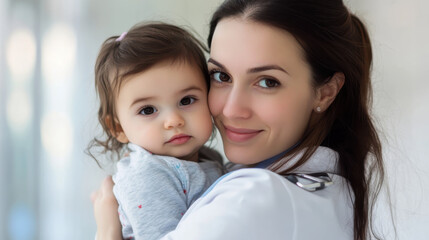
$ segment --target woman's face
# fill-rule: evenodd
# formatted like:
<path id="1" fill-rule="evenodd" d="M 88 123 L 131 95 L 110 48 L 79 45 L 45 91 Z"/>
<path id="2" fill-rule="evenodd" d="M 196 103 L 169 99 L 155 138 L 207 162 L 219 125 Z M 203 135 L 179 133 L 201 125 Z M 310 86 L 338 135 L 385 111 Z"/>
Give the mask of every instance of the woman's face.
<path id="1" fill-rule="evenodd" d="M 211 79 L 211 88 L 209 94 L 209 107 L 222 137 L 226 156 L 230 161 L 248 165 L 257 163 L 282 152 L 296 143 L 300 140 L 306 128 L 315 104 L 315 94 L 311 84 L 311 70 L 304 58 L 303 50 L 293 36 L 287 32 L 280 29 L 252 21 L 239 18 L 226 18 L 219 22 L 214 33 L 208 65 Z"/>

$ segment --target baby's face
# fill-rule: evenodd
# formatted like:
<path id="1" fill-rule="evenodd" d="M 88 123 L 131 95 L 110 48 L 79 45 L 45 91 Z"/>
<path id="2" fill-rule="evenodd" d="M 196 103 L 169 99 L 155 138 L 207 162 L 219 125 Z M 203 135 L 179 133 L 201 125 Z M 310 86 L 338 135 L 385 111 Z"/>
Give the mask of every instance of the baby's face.
<path id="1" fill-rule="evenodd" d="M 162 62 L 141 73 L 126 78 L 121 86 L 116 102 L 117 115 L 121 126 L 128 141 L 140 146 L 154 154 L 171 156 L 183 159 L 196 161 L 198 149 L 208 140 L 212 132 L 212 122 L 207 102 L 207 87 L 203 76 L 198 68 L 187 63 L 180 63 Z"/>

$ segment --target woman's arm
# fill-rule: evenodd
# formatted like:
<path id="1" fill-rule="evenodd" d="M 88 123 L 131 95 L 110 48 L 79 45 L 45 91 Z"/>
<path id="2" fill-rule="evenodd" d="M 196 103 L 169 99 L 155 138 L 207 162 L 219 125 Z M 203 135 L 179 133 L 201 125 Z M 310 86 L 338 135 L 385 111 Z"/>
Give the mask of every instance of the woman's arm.
<path id="1" fill-rule="evenodd" d="M 118 212 L 118 204 L 115 197 L 113 193 L 113 186 L 114 184 L 111 177 L 109 175 L 103 182 L 99 190 L 95 192 L 91 195 L 91 200 L 93 204 L 94 208 L 94 214 L 97 226 L 97 233 L 96 240 L 122 240 L 121 224 L 120 224 Z"/>
<path id="2" fill-rule="evenodd" d="M 212 190 L 194 203 L 182 219 L 176 229 L 162 238 L 164 240 L 198 240 L 203 239 L 212 240 L 225 239 L 223 240 L 248 239 L 252 240 L 261 239 L 292 239 L 294 225 L 290 199 L 288 194 L 284 194 L 282 181 L 277 180 L 276 175 L 267 171 L 257 170 L 245 170 L 232 173 L 220 180 Z M 100 191 L 100 200 L 93 200 L 98 233 L 97 240 L 114 239 L 121 240 L 121 228 L 117 211 L 118 205 L 113 194 L 113 183 L 109 177 L 104 181 Z"/>
<path id="3" fill-rule="evenodd" d="M 283 239 L 353 239 L 353 210 L 345 180 L 338 176 L 333 177 L 334 184 L 320 191 L 308 192 L 298 187 L 281 176 L 266 170 L 256 169 L 241 169 L 228 174 L 215 183 L 205 194 L 190 207 L 179 223 L 176 229 L 165 236 L 161 240 L 219 240 L 231 240 L 242 239 L 251 240 L 268 239 L 272 240 Z M 98 230 L 100 234 L 99 239 L 121 239 L 120 233 L 121 229 L 116 211 L 118 206 L 112 192 L 113 182 L 108 178 L 103 184 L 100 190 L 99 202 L 94 201 L 94 207 Z M 310 226 L 313 231 L 308 231 Z"/>
<path id="4" fill-rule="evenodd" d="M 165 236 L 161 240 L 216 240 L 220 239 L 225 240 L 231 240 L 242 239 L 251 240 L 268 239 L 272 240 L 293 239 L 295 226 L 295 213 L 289 192 L 284 185 L 287 180 L 280 176 L 267 170 L 257 169 L 242 169 L 223 176 L 198 200 L 190 207 L 185 215 L 181 220 L 176 229 Z"/>

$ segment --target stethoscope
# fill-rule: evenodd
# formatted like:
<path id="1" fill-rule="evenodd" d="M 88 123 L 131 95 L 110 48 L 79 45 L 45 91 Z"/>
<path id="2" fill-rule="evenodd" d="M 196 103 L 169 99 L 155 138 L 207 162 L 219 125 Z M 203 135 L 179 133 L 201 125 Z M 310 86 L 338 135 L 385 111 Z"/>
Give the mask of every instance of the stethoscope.
<path id="1" fill-rule="evenodd" d="M 317 173 L 291 173 L 283 176 L 288 180 L 304 190 L 312 192 L 316 191 L 321 190 L 333 184 L 331 177 L 327 173 L 319 172 Z M 265 169 L 273 163 L 282 157 L 288 152 L 295 148 L 299 143 L 298 143 L 289 148 L 281 153 L 276 155 L 257 164 L 252 168 L 260 168 Z"/>

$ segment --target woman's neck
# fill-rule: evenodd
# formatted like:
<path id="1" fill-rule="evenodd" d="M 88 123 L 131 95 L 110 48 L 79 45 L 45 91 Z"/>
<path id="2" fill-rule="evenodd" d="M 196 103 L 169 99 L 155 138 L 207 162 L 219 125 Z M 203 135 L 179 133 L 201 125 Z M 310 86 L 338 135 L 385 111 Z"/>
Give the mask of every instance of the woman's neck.
<path id="1" fill-rule="evenodd" d="M 285 156 L 285 155 L 297 146 L 299 145 L 299 142 L 282 152 L 274 156 L 260 162 L 251 166 L 251 167 L 258 168 L 266 168 L 272 164 L 273 163 Z"/>

